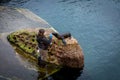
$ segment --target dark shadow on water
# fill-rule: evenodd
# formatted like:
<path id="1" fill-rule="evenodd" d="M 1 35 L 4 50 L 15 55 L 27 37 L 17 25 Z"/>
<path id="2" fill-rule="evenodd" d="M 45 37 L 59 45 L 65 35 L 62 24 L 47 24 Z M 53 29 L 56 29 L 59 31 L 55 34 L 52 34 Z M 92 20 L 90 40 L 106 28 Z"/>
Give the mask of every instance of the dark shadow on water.
<path id="1" fill-rule="evenodd" d="M 58 1 L 58 3 L 65 2 L 69 2 L 67 3 L 71 4 L 78 2 L 87 1 L 92 1 L 90 0 L 60 0 L 62 1 Z"/>
<path id="2" fill-rule="evenodd" d="M 2 78 L 0 76 L 0 80 L 6 80 L 8 79 Z"/>
<path id="3" fill-rule="evenodd" d="M 6 3 L 12 0 L 0 0 L 0 3 Z"/>
<path id="4" fill-rule="evenodd" d="M 31 0 L 0 0 L 0 5 L 3 6 L 15 7 L 19 7 L 22 6 L 29 1 Z"/>
<path id="5" fill-rule="evenodd" d="M 62 1 L 58 1 L 61 2 L 66 2 L 70 0 L 60 0 Z"/>
<path id="6" fill-rule="evenodd" d="M 63 68 L 59 71 L 57 72 L 45 79 L 43 80 L 75 80 L 79 77 L 80 77 L 83 71 L 83 67 L 82 69 L 71 68 L 65 67 Z"/>
<path id="7" fill-rule="evenodd" d="M 120 3 L 120 0 L 113 0 L 116 4 L 119 3 Z"/>

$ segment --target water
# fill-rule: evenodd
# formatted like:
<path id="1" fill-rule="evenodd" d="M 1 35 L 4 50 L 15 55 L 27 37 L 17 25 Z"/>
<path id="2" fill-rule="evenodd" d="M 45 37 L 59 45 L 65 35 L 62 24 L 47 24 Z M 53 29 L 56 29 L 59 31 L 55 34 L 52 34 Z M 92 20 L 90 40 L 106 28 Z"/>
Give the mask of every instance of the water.
<path id="1" fill-rule="evenodd" d="M 76 76 L 75 80 L 119 80 L 120 70 L 119 66 L 120 66 L 120 40 L 120 0 L 12 0 L 8 3 L 7 3 L 3 5 L 18 7 L 26 8 L 32 11 L 44 19 L 58 31 L 62 33 L 63 32 L 71 32 L 73 36 L 77 39 L 83 50 L 85 59 L 85 66 L 83 71 L 81 75 Z"/>

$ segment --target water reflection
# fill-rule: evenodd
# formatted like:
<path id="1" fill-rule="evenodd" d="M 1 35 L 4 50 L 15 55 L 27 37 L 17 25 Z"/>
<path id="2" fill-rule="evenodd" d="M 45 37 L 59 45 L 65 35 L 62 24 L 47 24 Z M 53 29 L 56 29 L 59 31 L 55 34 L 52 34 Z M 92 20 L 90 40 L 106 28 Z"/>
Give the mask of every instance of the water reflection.
<path id="1" fill-rule="evenodd" d="M 63 68 L 59 71 L 55 73 L 49 77 L 43 80 L 75 80 L 79 77 L 80 77 L 83 71 L 83 67 L 82 69 L 77 69 L 65 67 Z"/>

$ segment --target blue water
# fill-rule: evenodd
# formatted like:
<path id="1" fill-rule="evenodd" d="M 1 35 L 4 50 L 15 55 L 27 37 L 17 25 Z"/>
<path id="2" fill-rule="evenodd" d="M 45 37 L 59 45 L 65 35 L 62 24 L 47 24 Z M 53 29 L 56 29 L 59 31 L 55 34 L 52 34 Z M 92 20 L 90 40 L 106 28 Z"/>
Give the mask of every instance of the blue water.
<path id="1" fill-rule="evenodd" d="M 83 50 L 85 59 L 85 66 L 83 72 L 80 76 L 76 77 L 76 80 L 120 80 L 120 54 L 120 0 L 12 0 L 7 4 L 4 5 L 10 6 L 26 8 L 32 11 L 36 14 L 44 19 L 58 31 L 61 33 L 64 32 L 71 32 L 73 36 L 77 39 Z"/>

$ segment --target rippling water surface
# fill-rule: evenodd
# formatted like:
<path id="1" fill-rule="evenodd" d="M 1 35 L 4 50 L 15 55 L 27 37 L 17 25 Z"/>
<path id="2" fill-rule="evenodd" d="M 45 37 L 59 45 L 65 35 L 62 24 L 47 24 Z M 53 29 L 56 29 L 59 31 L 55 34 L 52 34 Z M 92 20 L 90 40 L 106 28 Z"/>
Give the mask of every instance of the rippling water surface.
<path id="1" fill-rule="evenodd" d="M 9 3 L 3 4 L 9 6 L 26 8 L 32 11 L 44 19 L 57 30 L 62 33 L 63 32 L 71 32 L 73 36 L 77 39 L 83 50 L 85 59 L 85 66 L 83 71 L 81 75 L 79 72 L 75 79 L 76 80 L 119 80 L 120 78 L 120 67 L 119 69 L 120 63 L 120 0 L 11 0 Z M 61 76 L 63 80 L 65 78 Z"/>

